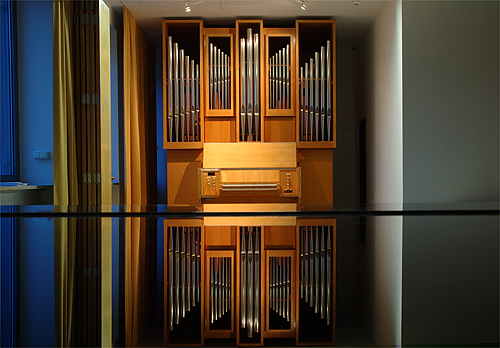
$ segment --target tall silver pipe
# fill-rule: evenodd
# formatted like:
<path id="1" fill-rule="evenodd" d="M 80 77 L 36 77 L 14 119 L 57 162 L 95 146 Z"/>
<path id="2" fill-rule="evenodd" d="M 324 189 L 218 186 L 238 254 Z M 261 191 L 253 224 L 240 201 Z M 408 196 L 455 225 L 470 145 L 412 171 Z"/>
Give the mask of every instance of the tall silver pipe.
<path id="1" fill-rule="evenodd" d="M 214 44 L 210 43 L 209 48 L 209 107 L 210 109 L 214 109 L 213 103 L 214 93 L 213 87 L 214 83 L 214 71 L 213 50 L 213 45 Z"/>
<path id="2" fill-rule="evenodd" d="M 273 310 L 277 312 L 278 310 L 277 300 L 278 296 L 278 274 L 277 270 L 278 264 L 278 260 L 276 257 L 272 258 L 273 264 L 272 263 L 273 271 Z"/>
<path id="3" fill-rule="evenodd" d="M 283 73 L 282 54 L 282 50 L 279 50 L 278 53 L 278 64 L 277 62 L 278 68 L 278 109 L 282 109 L 283 101 Z"/>
<path id="4" fill-rule="evenodd" d="M 313 141 L 313 123 L 315 108 L 314 99 L 313 99 L 315 91 L 313 81 L 314 83 L 314 76 L 313 72 L 314 66 L 314 61 L 311 57 L 309 63 L 309 76 L 310 81 L 309 102 L 309 116 L 310 136 L 310 140 Z"/>
<path id="5" fill-rule="evenodd" d="M 173 141 L 173 132 L 172 128 L 173 124 L 173 46 L 172 37 L 168 36 L 168 81 L 168 105 L 167 114 L 169 134 L 169 141 Z"/>
<path id="6" fill-rule="evenodd" d="M 232 264 L 231 259 L 229 259 L 228 266 L 228 310 L 231 310 L 232 308 L 232 303 L 231 299 L 232 291 L 232 268 Z"/>
<path id="7" fill-rule="evenodd" d="M 179 63 L 178 54 L 179 52 L 177 43 L 174 43 L 174 81 L 173 85 L 174 91 L 174 125 L 173 123 L 174 136 L 171 141 L 178 141 L 179 113 L 179 78 L 178 73 L 179 75 Z"/>
<path id="8" fill-rule="evenodd" d="M 299 124 L 300 124 L 299 139 L 300 141 L 303 140 L 303 136 L 304 116 L 304 111 L 303 90 L 304 86 L 303 77 L 303 67 L 300 67 L 299 88 L 299 105 L 300 109 Z M 302 291 L 302 286 L 301 288 L 301 299 L 303 294 Z M 303 255 L 303 251 L 301 251 L 301 257 L 304 256 Z M 302 248 L 302 244 L 301 242 L 301 246 Z M 301 259 L 301 263 L 302 261 L 302 257 Z"/>
<path id="9" fill-rule="evenodd" d="M 319 117 L 320 113 L 319 98 L 320 93 L 319 90 L 319 53 L 315 51 L 315 141 L 319 140 L 318 133 L 319 135 Z"/>
<path id="10" fill-rule="evenodd" d="M 169 227 L 169 243 L 168 247 L 169 273 L 169 330 L 173 330 L 174 316 L 174 283 L 173 285 L 174 279 L 174 262 L 173 249 L 174 245 L 173 234 L 173 227 Z"/>
<path id="11" fill-rule="evenodd" d="M 285 56 L 286 62 L 286 99 L 285 97 L 286 103 L 286 107 L 284 108 L 288 109 L 291 107 L 290 104 L 290 57 L 290 53 L 289 46 L 287 43 L 286 48 L 286 52 Z"/>
<path id="12" fill-rule="evenodd" d="M 326 274 L 325 265 L 326 258 L 325 247 L 325 240 L 324 226 L 321 226 L 321 236 L 320 249 L 321 247 L 320 256 L 320 270 L 321 274 L 320 293 L 320 313 L 321 319 L 324 319 L 325 315 L 325 272 Z"/>
<path id="13" fill-rule="evenodd" d="M 315 313 L 319 313 L 319 300 L 320 302 L 319 293 L 319 287 L 320 283 L 319 278 L 320 273 L 319 270 L 319 235 L 318 226 L 316 226 L 316 230 L 315 233 L 316 237 L 315 242 L 315 304 L 314 309 L 315 307 Z"/>
<path id="14" fill-rule="evenodd" d="M 290 280 L 291 274 L 290 276 L 291 268 L 291 260 L 288 256 L 285 260 L 286 278 L 286 306 L 286 320 L 290 322 L 290 293 L 291 287 Z"/>
<path id="15" fill-rule="evenodd" d="M 210 323 L 214 323 L 215 316 L 214 307 L 214 292 L 215 286 L 214 282 L 215 277 L 214 272 L 214 263 L 215 259 L 214 258 L 210 258 Z"/>
<path id="16" fill-rule="evenodd" d="M 259 139 L 259 127 L 260 111 L 259 88 L 260 84 L 259 65 L 259 38 L 258 34 L 254 34 L 253 37 L 254 51 L 253 49 L 254 57 L 254 101 L 254 111 L 255 123 L 254 121 L 255 127 L 255 140 L 258 141 Z"/>
<path id="17" fill-rule="evenodd" d="M 308 67 L 308 63 L 305 63 L 305 83 L 304 100 L 304 104 L 305 116 L 304 114 L 305 121 L 304 119 L 305 125 L 305 136 L 303 140 L 306 141 L 308 140 L 308 128 L 309 108 L 309 95 L 308 97 L 309 91 L 309 79 L 308 74 L 309 70 Z"/>
<path id="18" fill-rule="evenodd" d="M 255 235 L 254 261 L 255 275 L 254 280 L 255 278 L 255 290 L 254 313 L 254 332 L 259 333 L 259 316 L 260 310 L 259 312 L 260 302 L 260 286 L 259 288 L 260 280 L 260 261 L 259 232 L 258 228 L 256 228 Z"/>
<path id="19" fill-rule="evenodd" d="M 279 102 L 279 94 L 280 92 L 279 85 L 280 87 L 279 70 L 278 54 L 277 52 L 274 56 L 274 78 L 275 76 L 274 83 L 274 108 L 276 109 L 280 109 Z"/>
<path id="20" fill-rule="evenodd" d="M 216 267 L 215 272 L 216 276 L 216 293 L 217 291 L 216 298 L 216 307 L 217 307 L 216 311 L 217 315 L 216 316 L 216 320 L 217 320 L 221 317 L 222 305 L 221 307 L 222 299 L 222 290 L 221 292 L 222 285 L 221 280 L 222 282 L 221 269 L 222 258 L 218 257 L 216 259 Z"/>
<path id="21" fill-rule="evenodd" d="M 195 83 L 196 89 L 196 95 L 195 99 L 196 103 L 196 125 L 197 123 L 196 129 L 197 137 L 197 141 L 201 141 L 201 128 L 200 107 L 200 77 L 199 66 L 197 63 L 196 68 L 196 79 Z"/>
<path id="22" fill-rule="evenodd" d="M 196 112 L 195 107 L 195 89 L 196 89 L 195 85 L 196 81 L 195 76 L 194 60 L 192 60 L 191 63 L 191 126 L 192 140 L 194 143 L 195 139 L 195 116 Z"/>
<path id="23" fill-rule="evenodd" d="M 326 267 L 326 275 L 327 279 L 326 286 L 326 315 L 327 325 L 330 325 L 330 292 L 332 272 L 331 267 L 332 257 L 332 253 L 331 236 L 332 230 L 331 232 L 332 227 L 328 226 L 327 235 L 327 244 Z"/>
<path id="24" fill-rule="evenodd" d="M 189 135 L 190 127 L 190 118 L 191 114 L 190 109 L 190 68 L 189 70 L 190 63 L 189 56 L 185 56 L 185 75 L 186 73 L 185 82 L 185 89 L 186 107 L 185 111 L 186 115 L 186 141 L 189 142 L 189 141 L 190 133 Z M 183 136 L 184 138 L 184 133 Z"/>
<path id="25" fill-rule="evenodd" d="M 320 129 L 321 131 L 320 135 L 319 140 L 325 140 L 325 85 L 325 48 L 326 47 L 322 46 L 320 56 L 321 54 L 321 65 L 320 70 L 321 68 L 320 77 L 321 84 L 320 89 L 320 105 L 321 125 Z"/>
<path id="26" fill-rule="evenodd" d="M 197 244 L 198 242 L 197 254 L 197 301 L 200 302 L 201 282 L 201 235 L 201 231 L 199 227 L 197 229 Z"/>
<path id="27" fill-rule="evenodd" d="M 186 299 L 186 310 L 190 312 L 191 304 L 191 238 L 189 228 L 188 226 L 186 233 L 187 237 L 186 246 L 187 244 L 186 253 L 186 290 L 187 294 Z"/>
<path id="28" fill-rule="evenodd" d="M 269 59 L 269 80 L 269 108 L 272 109 L 274 108 L 273 101 L 273 60 L 271 56 Z"/>
<path id="29" fill-rule="evenodd" d="M 222 90 L 222 104 L 221 109 L 226 109 L 226 89 L 227 85 L 226 66 L 226 56 L 223 52 L 222 57 L 222 61 L 221 65 L 222 73 L 222 79 L 223 83 Z"/>
<path id="30" fill-rule="evenodd" d="M 180 288 L 179 284 L 180 278 L 179 280 L 180 270 L 180 257 L 179 253 L 180 249 L 180 241 L 179 228 L 175 226 L 176 232 L 176 247 L 174 252 L 175 258 L 175 283 L 176 295 L 175 299 L 176 313 L 176 324 L 180 323 L 179 322 L 180 316 Z"/>
<path id="31" fill-rule="evenodd" d="M 299 270 L 300 290 L 300 298 L 304 297 L 304 269 L 304 235 L 303 228 L 300 228 L 299 232 L 300 234 L 300 261 Z M 301 69 L 301 81 L 302 79 L 302 67 Z"/>
<path id="32" fill-rule="evenodd" d="M 193 233 L 191 240 L 191 279 L 192 289 L 191 287 L 192 292 L 191 296 L 192 300 L 192 306 L 196 306 L 196 253 L 195 248 L 196 232 L 196 228 L 192 227 L 194 228 L 191 228 Z"/>
<path id="33" fill-rule="evenodd" d="M 247 32 L 247 42 L 246 40 L 247 48 L 247 75 L 248 79 L 247 88 L 247 119 L 248 125 L 249 141 L 253 141 L 253 79 L 253 54 L 252 33 L 252 29 L 248 27 Z"/>
<path id="34" fill-rule="evenodd" d="M 331 41 L 327 40 L 326 51 L 326 85 L 327 83 L 326 92 L 326 101 L 327 133 L 327 140 L 331 142 L 331 124 L 332 120 L 331 97 L 331 53 L 330 42 Z"/>
<path id="35" fill-rule="evenodd" d="M 303 227 L 304 231 L 304 259 L 305 263 L 304 268 L 305 278 L 304 283 L 305 281 L 305 299 L 306 303 L 309 302 L 309 254 L 308 233 L 308 227 L 306 226 L 307 227 Z"/>
<path id="36" fill-rule="evenodd" d="M 253 253 L 253 242 L 252 229 L 250 226 L 249 230 L 247 255 L 248 261 L 248 269 L 247 273 L 248 281 L 248 295 L 247 302 L 248 306 L 247 311 L 247 336 L 252 339 L 253 333 L 253 311 L 254 289 L 254 280 L 253 278 L 254 274 L 253 270 L 254 266 Z"/>
<path id="37" fill-rule="evenodd" d="M 281 278 L 280 289 L 281 289 L 280 293 L 280 297 L 281 307 L 280 305 L 281 316 L 286 319 L 286 303 L 285 305 L 286 299 L 285 301 L 286 295 L 286 257 L 281 257 L 281 271 Z"/>
<path id="38" fill-rule="evenodd" d="M 185 315 L 185 309 L 186 305 L 185 292 L 185 277 L 186 273 L 185 262 L 185 238 L 184 227 L 181 227 L 182 234 L 181 249 L 181 255 L 180 253 L 181 261 L 180 259 L 181 265 L 181 271 L 180 275 L 181 279 L 181 314 L 184 319 Z"/>
<path id="39" fill-rule="evenodd" d="M 246 235 L 245 230 L 247 228 L 241 228 L 241 328 L 246 328 L 246 303 L 247 295 L 246 291 L 247 285 L 246 273 L 247 265 L 246 245 L 245 236 Z"/>
<path id="40" fill-rule="evenodd" d="M 245 141 L 246 115 L 246 69 L 245 62 L 246 60 L 245 55 L 246 47 L 245 43 L 245 39 L 241 38 L 240 41 L 240 60 L 241 82 L 241 93 L 240 97 L 241 101 L 240 112 L 240 125 L 242 133 L 242 141 Z"/>
<path id="41" fill-rule="evenodd" d="M 184 141 L 184 133 L 185 111 L 185 106 L 184 83 L 184 64 L 183 66 L 184 58 L 184 51 L 182 48 L 179 52 L 179 59 L 180 81 L 180 90 L 179 88 L 180 96 L 180 129 L 178 129 L 178 132 L 181 143 L 182 142 Z"/>
<path id="42" fill-rule="evenodd" d="M 309 303 L 311 308 L 313 307 L 314 303 L 314 297 L 313 299 L 314 293 L 314 274 L 315 276 L 314 269 L 314 261 L 315 257 L 314 246 L 314 238 L 313 233 L 314 235 L 313 227 L 310 227 L 310 237 L 309 244 L 310 248 L 309 257 L 309 263 L 310 285 L 310 301 Z"/>

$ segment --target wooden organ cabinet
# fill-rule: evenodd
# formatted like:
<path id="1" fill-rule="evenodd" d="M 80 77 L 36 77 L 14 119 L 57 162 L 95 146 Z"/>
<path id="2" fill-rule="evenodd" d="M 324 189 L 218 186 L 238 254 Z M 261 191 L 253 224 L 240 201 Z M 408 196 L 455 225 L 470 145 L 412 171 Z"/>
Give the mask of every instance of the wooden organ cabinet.
<path id="1" fill-rule="evenodd" d="M 335 20 L 297 20 L 294 28 L 264 28 L 262 20 L 236 20 L 234 28 L 205 28 L 202 20 L 163 20 L 163 84 L 164 112 L 163 135 L 167 158 L 168 209 L 186 209 L 209 212 L 244 211 L 283 211 L 312 210 L 333 205 L 333 150 L 336 145 Z M 204 346 L 207 340 L 228 339 L 237 345 L 264 346 L 267 339 L 293 340 L 296 345 L 332 345 L 335 341 L 336 224 L 332 219 L 299 219 L 295 217 L 210 217 L 199 219 L 165 220 L 165 309 L 164 345 Z"/>

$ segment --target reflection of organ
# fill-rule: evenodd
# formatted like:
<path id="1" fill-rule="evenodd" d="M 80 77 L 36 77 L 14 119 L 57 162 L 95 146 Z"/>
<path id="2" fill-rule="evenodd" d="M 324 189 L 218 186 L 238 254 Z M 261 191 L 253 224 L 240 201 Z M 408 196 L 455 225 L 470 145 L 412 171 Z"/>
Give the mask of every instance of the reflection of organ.
<path id="1" fill-rule="evenodd" d="M 332 275 L 331 270 L 332 255 L 331 234 L 331 226 L 303 226 L 300 230 L 300 263 L 299 268 L 300 290 L 300 298 L 305 300 L 313 308 L 315 313 L 320 315 L 321 319 L 326 319 L 327 325 L 330 325 L 330 310 L 331 279 Z"/>
<path id="2" fill-rule="evenodd" d="M 291 306 L 290 302 L 291 296 L 290 297 L 291 287 L 290 283 L 291 275 L 291 258 L 287 257 L 272 257 L 270 260 L 270 265 L 269 269 L 270 277 L 269 293 L 270 301 L 270 308 L 287 321 L 290 321 L 290 312 Z"/>
<path id="3" fill-rule="evenodd" d="M 334 344 L 335 316 L 335 221 L 330 219 L 300 219 L 274 216 L 264 219 L 260 216 L 193 219 L 165 219 L 165 238 L 168 255 L 165 259 L 165 296 L 166 322 L 165 327 L 166 345 L 202 345 L 210 338 L 225 339 L 236 338 L 236 345 L 254 344 L 263 345 L 266 338 L 295 338 L 298 345 L 311 343 L 329 345 Z M 265 209 L 276 209 L 277 205 L 269 204 Z"/>
<path id="4" fill-rule="evenodd" d="M 241 229 L 241 328 L 247 328 L 247 337 L 252 338 L 254 332 L 258 334 L 260 325 L 260 299 L 260 248 L 260 227 L 242 227 Z"/>
<path id="5" fill-rule="evenodd" d="M 186 313 L 200 301 L 200 249 L 201 245 L 200 240 L 200 229 L 196 227 L 169 227 L 168 232 L 169 236 L 168 251 L 169 269 L 168 267 L 169 290 L 169 330 L 174 330 L 174 324 L 179 324 L 181 318 L 186 317 Z"/>

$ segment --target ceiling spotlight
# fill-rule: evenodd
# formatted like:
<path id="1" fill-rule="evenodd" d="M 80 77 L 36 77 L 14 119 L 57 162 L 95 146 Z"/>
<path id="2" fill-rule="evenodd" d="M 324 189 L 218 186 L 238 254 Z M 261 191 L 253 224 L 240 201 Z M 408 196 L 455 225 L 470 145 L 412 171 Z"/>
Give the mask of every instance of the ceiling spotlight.
<path id="1" fill-rule="evenodd" d="M 186 12 L 190 12 L 191 10 L 189 2 L 189 0 L 186 0 L 185 5 L 185 10 Z"/>
<path id="2" fill-rule="evenodd" d="M 302 0 L 301 3 L 301 7 L 300 5 L 301 10 L 305 11 L 307 6 L 305 0 Z"/>

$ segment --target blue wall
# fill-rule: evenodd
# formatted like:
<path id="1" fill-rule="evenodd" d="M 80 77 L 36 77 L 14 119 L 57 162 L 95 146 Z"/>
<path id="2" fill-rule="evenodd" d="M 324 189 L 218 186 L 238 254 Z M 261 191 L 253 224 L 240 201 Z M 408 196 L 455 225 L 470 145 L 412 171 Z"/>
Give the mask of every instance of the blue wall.
<path id="1" fill-rule="evenodd" d="M 162 82 L 163 74 L 162 53 L 161 49 L 156 49 L 156 96 L 156 128 L 157 132 L 156 136 L 157 140 L 157 204 L 167 204 L 167 175 L 166 171 L 167 155 L 167 150 L 163 150 L 163 87 Z M 164 261 L 163 257 L 164 253 L 164 234 L 163 219 L 159 218 L 157 220 L 157 307 L 157 314 L 160 318 L 163 314 L 163 289 Z"/>
<path id="2" fill-rule="evenodd" d="M 20 347 L 55 347 L 55 326 L 54 271 L 54 244 L 53 221 L 43 218 L 29 219 L 25 218 L 20 220 L 20 278 L 19 287 L 20 291 L 19 338 Z M 36 206 L 29 207 L 25 206 L 22 211 L 36 211 Z"/>
<path id="3" fill-rule="evenodd" d="M 53 154 L 53 92 L 52 9 L 52 1 L 17 1 L 17 38 L 18 70 L 18 88 L 20 155 L 20 180 L 33 185 L 53 185 L 53 163 L 52 158 L 45 160 L 39 160 L 33 159 L 33 151 L 49 151 Z"/>
<path id="4" fill-rule="evenodd" d="M 33 151 L 53 151 L 53 126 L 52 122 L 53 108 L 52 22 L 52 1 L 17 1 L 17 26 L 18 88 L 20 152 L 20 180 L 35 185 L 53 185 L 53 160 L 35 160 L 32 155 Z M 20 315 L 19 342 L 20 346 L 55 346 L 54 303 L 54 271 L 53 222 L 46 219 L 20 219 Z M 25 207 L 26 210 L 37 207 Z"/>

